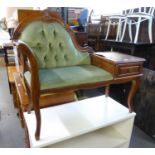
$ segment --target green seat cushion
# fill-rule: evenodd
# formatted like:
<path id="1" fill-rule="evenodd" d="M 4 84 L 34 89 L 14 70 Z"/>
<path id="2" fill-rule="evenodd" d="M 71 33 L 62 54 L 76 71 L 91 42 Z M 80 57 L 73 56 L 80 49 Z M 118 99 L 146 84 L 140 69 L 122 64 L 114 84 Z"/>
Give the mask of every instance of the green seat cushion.
<path id="1" fill-rule="evenodd" d="M 75 86 L 81 84 L 87 84 L 101 82 L 106 81 L 114 79 L 113 78 L 112 74 L 102 69 L 92 65 L 80 65 L 78 66 L 64 67 L 45 69 L 41 69 L 39 70 L 39 74 L 40 86 L 41 90 L 56 88 L 60 88 L 70 86 Z M 29 71 L 26 71 L 24 75 L 27 82 L 30 86 L 31 76 L 31 75 Z"/>

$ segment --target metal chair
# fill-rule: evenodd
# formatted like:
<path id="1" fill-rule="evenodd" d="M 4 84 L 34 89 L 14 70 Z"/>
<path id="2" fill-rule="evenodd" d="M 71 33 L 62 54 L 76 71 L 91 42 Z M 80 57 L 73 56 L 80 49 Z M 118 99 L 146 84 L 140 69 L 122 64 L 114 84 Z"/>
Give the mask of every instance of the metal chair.
<path id="1" fill-rule="evenodd" d="M 111 26 L 117 26 L 116 34 L 116 38 L 115 41 L 120 41 L 121 40 L 122 32 L 122 26 L 126 19 L 126 15 L 129 13 L 132 13 L 133 10 L 131 9 L 132 10 L 128 10 L 122 11 L 124 12 L 120 15 L 113 15 L 109 17 L 108 28 L 107 26 L 107 31 L 105 39 L 106 41 L 108 39 L 110 32 Z"/>
<path id="2" fill-rule="evenodd" d="M 125 33 L 127 24 L 128 26 L 129 35 L 130 39 L 130 42 L 133 42 L 132 30 L 132 26 L 134 25 L 136 26 L 136 30 L 134 39 L 134 43 L 137 43 L 139 34 L 140 26 L 141 23 L 147 20 L 148 20 L 148 30 L 149 40 L 151 44 L 152 42 L 152 24 L 154 16 L 155 8 L 153 7 L 141 7 L 133 10 L 136 10 L 134 11 L 133 12 L 128 14 L 126 17 L 124 26 L 122 35 L 121 42 L 124 38 Z"/>

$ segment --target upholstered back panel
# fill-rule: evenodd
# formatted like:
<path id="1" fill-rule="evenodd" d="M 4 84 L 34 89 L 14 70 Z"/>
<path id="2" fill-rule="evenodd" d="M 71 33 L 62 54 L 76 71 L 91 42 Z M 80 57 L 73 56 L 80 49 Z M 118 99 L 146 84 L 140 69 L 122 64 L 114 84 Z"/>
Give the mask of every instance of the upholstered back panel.
<path id="1" fill-rule="evenodd" d="M 60 67 L 77 65 L 86 64 L 90 64 L 90 58 L 88 53 L 86 52 L 81 52 L 76 49 L 69 34 L 65 29 L 65 28 L 58 23 L 48 23 L 40 21 L 35 21 L 37 22 L 30 23 L 22 32 L 20 39 L 24 42 L 29 46 L 36 57 L 39 67 L 42 68 Z"/>

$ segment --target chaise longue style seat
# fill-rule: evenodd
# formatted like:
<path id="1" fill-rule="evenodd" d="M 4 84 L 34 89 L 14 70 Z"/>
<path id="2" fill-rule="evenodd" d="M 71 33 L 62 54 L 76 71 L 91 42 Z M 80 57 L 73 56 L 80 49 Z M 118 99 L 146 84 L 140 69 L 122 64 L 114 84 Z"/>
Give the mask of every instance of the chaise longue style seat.
<path id="1" fill-rule="evenodd" d="M 37 16 L 33 16 L 22 21 L 18 26 L 15 31 L 13 38 L 17 43 L 17 49 L 23 69 L 22 77 L 23 75 L 24 80 L 30 100 L 35 112 L 36 116 L 36 129 L 35 136 L 38 141 L 40 137 L 41 123 L 41 116 L 39 106 L 39 99 L 41 95 L 48 93 L 58 93 L 68 91 L 75 91 L 80 89 L 95 88 L 104 86 L 108 87 L 113 79 L 113 76 L 109 69 L 106 65 L 100 64 L 99 58 L 94 55 L 91 48 L 84 48 L 80 47 L 74 38 L 74 35 L 72 31 L 69 26 L 64 23 L 57 13 L 51 13 L 43 12 L 42 15 Z"/>

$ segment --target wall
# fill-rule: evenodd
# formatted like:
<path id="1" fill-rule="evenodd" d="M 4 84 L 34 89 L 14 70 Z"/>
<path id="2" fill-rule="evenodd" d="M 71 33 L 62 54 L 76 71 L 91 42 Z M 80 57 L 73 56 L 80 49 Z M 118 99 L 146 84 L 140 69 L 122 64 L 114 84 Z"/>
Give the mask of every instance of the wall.
<path id="1" fill-rule="evenodd" d="M 8 19 L 12 17 L 16 19 L 18 19 L 17 16 L 17 10 L 20 9 L 27 9 L 31 10 L 34 8 L 32 7 L 7 7 L 6 10 L 6 19 Z"/>

